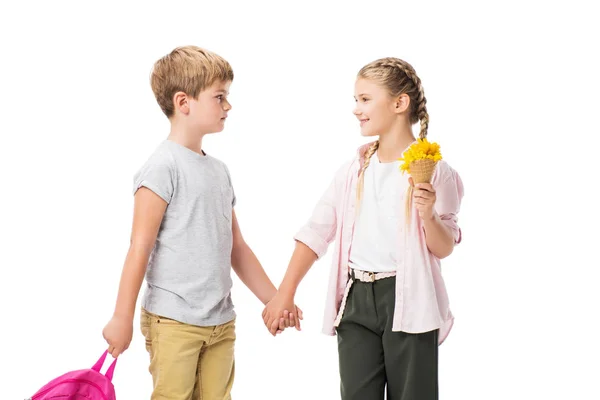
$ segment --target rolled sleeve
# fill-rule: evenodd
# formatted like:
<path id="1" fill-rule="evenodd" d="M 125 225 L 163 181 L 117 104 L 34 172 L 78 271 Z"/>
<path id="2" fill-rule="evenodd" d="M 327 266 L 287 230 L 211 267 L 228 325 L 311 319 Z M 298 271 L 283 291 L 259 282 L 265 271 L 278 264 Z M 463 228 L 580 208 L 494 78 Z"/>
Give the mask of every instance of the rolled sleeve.
<path id="1" fill-rule="evenodd" d="M 168 159 L 163 157 L 155 156 L 148 161 L 134 176 L 133 191 L 134 195 L 140 187 L 145 187 L 151 190 L 169 204 L 171 201 L 173 196 L 175 184 L 174 169 Z"/>
<path id="2" fill-rule="evenodd" d="M 310 248 L 317 256 L 317 258 L 320 258 L 326 254 L 328 247 L 329 243 L 320 236 L 318 232 L 314 230 L 307 226 L 304 226 L 294 237 L 295 240 L 301 242 Z"/>
<path id="3" fill-rule="evenodd" d="M 454 170 L 444 163 L 441 167 L 440 176 L 440 183 L 434 186 L 436 193 L 436 200 L 435 209 L 443 223 L 451 229 L 453 234 L 456 245 L 462 241 L 462 231 L 458 224 L 458 215 L 464 193 L 463 183 L 458 173 Z"/>
<path id="4" fill-rule="evenodd" d="M 350 163 L 347 163 L 338 170 L 335 177 L 315 207 L 309 220 L 297 233 L 294 237 L 294 239 L 303 243 L 307 246 L 320 258 L 325 255 L 329 246 L 335 237 L 337 226 L 337 210 L 339 207 L 338 202 L 341 196 L 341 189 L 344 185 Z"/>

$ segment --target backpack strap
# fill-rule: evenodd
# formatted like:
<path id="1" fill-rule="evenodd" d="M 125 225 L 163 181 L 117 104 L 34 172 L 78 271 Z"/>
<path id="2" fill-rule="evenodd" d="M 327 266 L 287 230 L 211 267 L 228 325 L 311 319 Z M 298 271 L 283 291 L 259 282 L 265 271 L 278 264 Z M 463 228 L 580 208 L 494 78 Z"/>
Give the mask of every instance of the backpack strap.
<path id="1" fill-rule="evenodd" d="M 107 349 L 91 369 L 99 373 L 105 361 L 108 354 L 108 350 Z M 117 359 L 115 359 L 110 366 L 106 372 L 105 376 L 110 380 L 108 381 L 112 381 L 117 361 Z"/>

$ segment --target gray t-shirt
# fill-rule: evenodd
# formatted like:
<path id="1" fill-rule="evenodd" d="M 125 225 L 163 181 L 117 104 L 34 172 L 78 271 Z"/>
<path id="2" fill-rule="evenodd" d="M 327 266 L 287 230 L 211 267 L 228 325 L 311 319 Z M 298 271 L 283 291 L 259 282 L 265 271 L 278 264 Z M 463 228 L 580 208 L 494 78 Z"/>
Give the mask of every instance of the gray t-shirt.
<path id="1" fill-rule="evenodd" d="M 219 325 L 233 320 L 235 316 L 230 293 L 231 289 L 232 211 L 236 201 L 228 169 L 224 163 L 208 155 L 202 155 L 172 141 L 164 140 L 134 177 L 134 193 L 142 186 L 151 190 L 168 203 L 147 268 L 145 279 L 147 284 L 141 306 L 149 312 L 189 324 L 201 326 Z"/>

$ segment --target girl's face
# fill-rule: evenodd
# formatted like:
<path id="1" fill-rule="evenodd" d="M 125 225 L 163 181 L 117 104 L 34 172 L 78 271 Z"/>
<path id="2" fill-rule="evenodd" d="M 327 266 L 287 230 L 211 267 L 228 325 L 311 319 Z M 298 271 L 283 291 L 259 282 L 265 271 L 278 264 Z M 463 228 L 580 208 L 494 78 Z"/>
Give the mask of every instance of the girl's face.
<path id="1" fill-rule="evenodd" d="M 358 78 L 355 84 L 355 92 L 354 96 L 356 103 L 354 113 L 360 122 L 361 131 L 361 135 L 366 136 L 374 136 L 383 134 L 390 131 L 398 115 L 397 106 L 397 102 L 390 95 L 386 89 L 372 80 L 362 78 Z"/>

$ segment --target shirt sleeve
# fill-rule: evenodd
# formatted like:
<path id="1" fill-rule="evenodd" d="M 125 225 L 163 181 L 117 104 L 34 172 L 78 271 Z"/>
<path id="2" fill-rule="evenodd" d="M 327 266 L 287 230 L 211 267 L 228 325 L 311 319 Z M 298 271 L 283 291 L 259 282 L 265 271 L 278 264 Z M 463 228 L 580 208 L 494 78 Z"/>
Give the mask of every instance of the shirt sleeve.
<path id="1" fill-rule="evenodd" d="M 345 182 L 349 165 L 348 164 L 341 167 L 327 189 L 323 194 L 314 208 L 311 216 L 308 221 L 295 235 L 294 239 L 305 244 L 320 258 L 326 254 L 328 247 L 335 237 L 337 226 L 337 213 L 341 194 L 341 190 Z"/>
<path id="2" fill-rule="evenodd" d="M 435 209 L 443 223 L 451 229 L 454 237 L 455 243 L 460 243 L 462 239 L 462 231 L 458 224 L 458 215 L 464 193 L 463 183 L 458 173 L 447 164 L 440 161 L 440 166 L 439 175 L 433 185 L 436 192 L 436 198 Z"/>
<path id="3" fill-rule="evenodd" d="M 171 161 L 167 154 L 154 154 L 134 176 L 133 195 L 137 192 L 140 187 L 145 187 L 151 190 L 169 204 L 173 196 L 175 185 L 175 167 Z"/>

